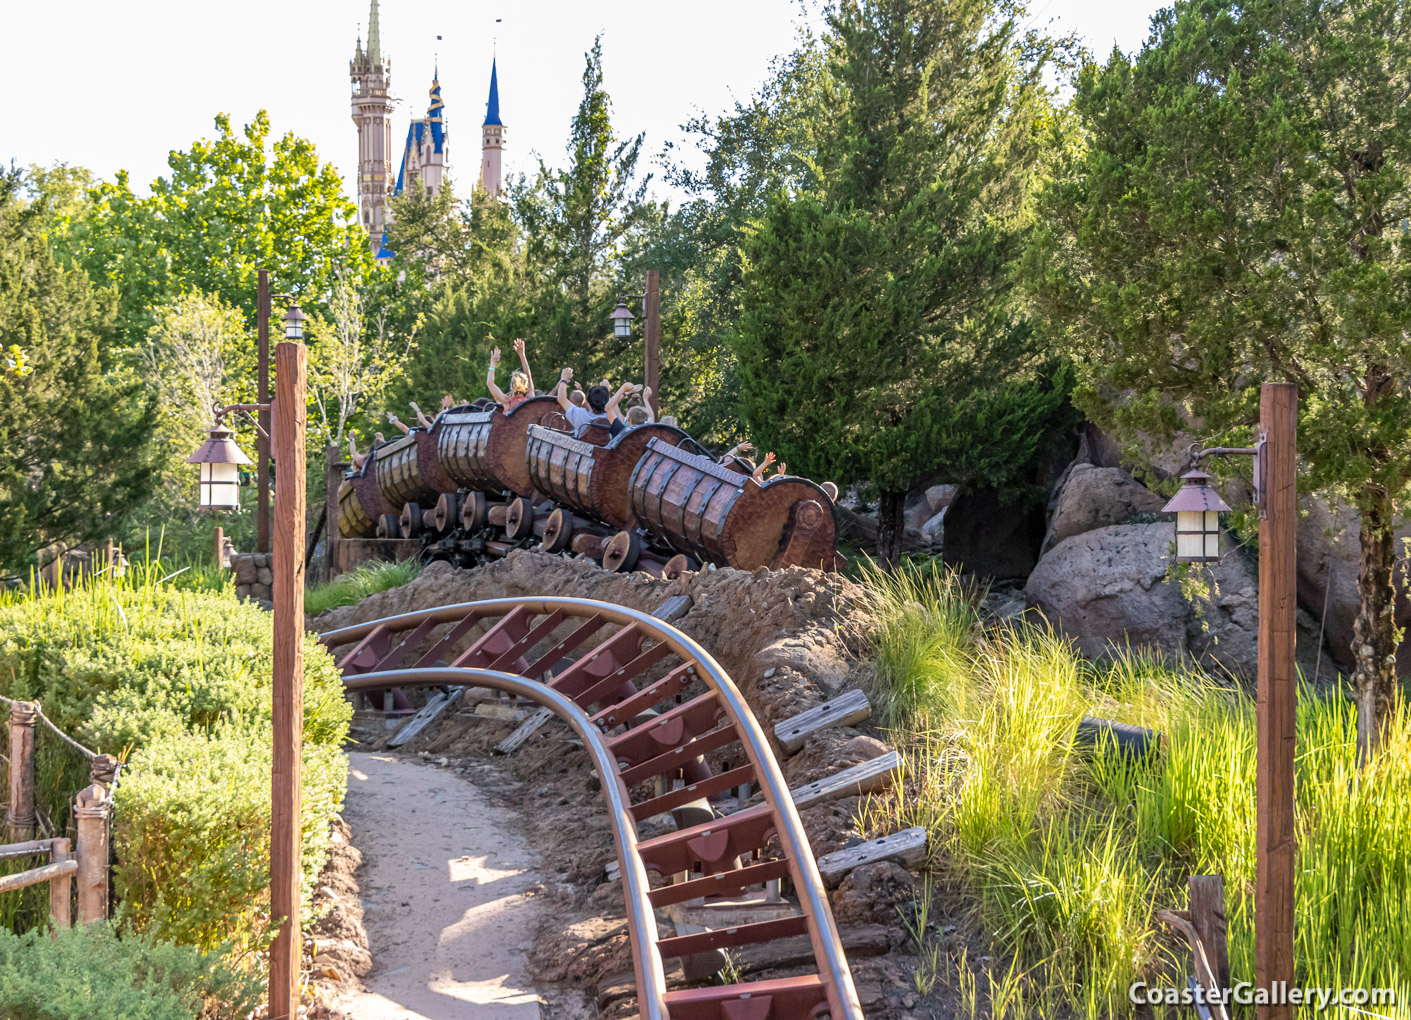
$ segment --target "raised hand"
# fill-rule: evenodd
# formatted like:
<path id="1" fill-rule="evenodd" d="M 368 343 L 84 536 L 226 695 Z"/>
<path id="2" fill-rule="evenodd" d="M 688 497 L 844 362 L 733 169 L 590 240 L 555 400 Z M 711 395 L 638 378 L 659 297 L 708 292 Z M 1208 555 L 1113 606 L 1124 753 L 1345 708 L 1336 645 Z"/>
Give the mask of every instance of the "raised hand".
<path id="1" fill-rule="evenodd" d="M 746 453 L 751 452 L 755 449 L 752 443 L 747 440 L 745 441 L 741 441 L 736 448 L 738 451 Z"/>
<path id="2" fill-rule="evenodd" d="M 523 339 L 517 337 L 513 342 L 513 348 L 515 352 L 521 356 L 523 356 L 525 352 L 525 345 Z"/>
<path id="3" fill-rule="evenodd" d="M 495 347 L 491 352 L 490 361 L 490 367 L 492 371 L 498 366 L 501 355 L 499 347 Z"/>
<path id="4" fill-rule="evenodd" d="M 455 405 L 454 399 L 449 393 L 443 396 L 441 403 L 442 410 L 448 410 Z"/>
<path id="5" fill-rule="evenodd" d="M 573 369 L 570 367 L 565 367 L 561 373 L 561 381 L 566 382 L 564 383 L 571 381 L 573 377 Z"/>

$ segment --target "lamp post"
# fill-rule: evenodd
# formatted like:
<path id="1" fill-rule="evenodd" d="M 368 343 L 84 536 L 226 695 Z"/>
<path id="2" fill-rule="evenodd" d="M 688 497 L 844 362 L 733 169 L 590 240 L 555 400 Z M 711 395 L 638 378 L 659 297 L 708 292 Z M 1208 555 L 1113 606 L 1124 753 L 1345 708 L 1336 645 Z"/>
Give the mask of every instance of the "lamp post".
<path id="1" fill-rule="evenodd" d="M 238 505 L 237 465 L 249 462 L 222 423 L 228 413 L 272 412 L 271 432 L 264 435 L 273 443 L 276 472 L 273 528 L 272 785 L 270 909 L 273 918 L 283 918 L 271 949 L 269 985 L 270 1020 L 290 1020 L 297 1012 L 300 949 L 301 765 L 303 709 L 303 630 L 306 392 L 306 349 L 302 342 L 305 316 L 295 303 L 284 316 L 286 341 L 277 345 L 275 355 L 275 396 L 270 403 L 217 406 L 211 437 L 189 461 L 201 465 L 200 507 L 222 509 Z"/>
<path id="2" fill-rule="evenodd" d="M 659 336 L 660 318 L 659 295 L 659 270 L 652 269 L 646 271 L 646 286 L 643 294 L 619 295 L 618 304 L 611 316 L 615 338 L 628 341 L 632 335 L 632 323 L 635 317 L 629 307 L 629 302 L 640 302 L 645 322 L 644 333 L 644 382 L 651 392 L 650 403 L 654 416 L 659 410 Z"/>
<path id="3" fill-rule="evenodd" d="M 1296 476 L 1297 386 L 1289 383 L 1265 383 L 1261 392 L 1261 434 L 1254 448 L 1192 450 L 1193 463 L 1212 455 L 1242 455 L 1254 458 L 1254 502 L 1260 514 L 1257 697 L 1255 949 L 1255 985 L 1276 1000 L 1280 981 L 1286 990 L 1294 981 L 1294 900 L 1297 848 L 1294 799 L 1295 728 L 1297 695 L 1295 658 L 1297 481 Z M 1208 484 L 1210 477 L 1194 469 L 1165 510 L 1177 514 L 1177 561 L 1208 562 L 1218 560 L 1218 514 L 1229 509 Z M 1257 1004 L 1258 1020 L 1293 1020 L 1293 1010 L 1286 1000 Z"/>

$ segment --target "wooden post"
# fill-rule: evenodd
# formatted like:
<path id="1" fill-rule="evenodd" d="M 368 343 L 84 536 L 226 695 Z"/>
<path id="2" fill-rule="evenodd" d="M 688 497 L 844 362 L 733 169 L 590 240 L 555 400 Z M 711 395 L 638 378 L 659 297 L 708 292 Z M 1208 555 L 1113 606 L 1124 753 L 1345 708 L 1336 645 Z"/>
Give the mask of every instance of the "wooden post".
<path id="1" fill-rule="evenodd" d="M 50 908 L 51 928 L 56 931 L 60 928 L 66 928 L 72 925 L 71 905 L 73 888 L 73 875 L 65 875 L 50 881 Z M 51 843 L 50 864 L 59 863 L 73 858 L 70 840 L 66 838 L 55 838 Z"/>
<path id="2" fill-rule="evenodd" d="M 78 917 L 80 924 L 107 919 L 108 870 L 109 866 L 108 831 L 109 806 L 106 789 L 95 783 L 77 794 L 74 814 L 77 832 L 78 888 Z"/>
<path id="3" fill-rule="evenodd" d="M 288 1020 L 297 1014 L 300 953 L 301 757 L 303 714 L 303 621 L 305 504 L 306 349 L 302 343 L 282 342 L 276 347 L 274 419 L 275 460 L 278 465 L 273 542 L 273 753 L 271 855 L 271 915 L 283 919 L 272 947 L 269 984 L 269 1020 Z"/>
<path id="4" fill-rule="evenodd" d="M 37 822 L 35 800 L 34 730 L 36 716 L 35 706 L 32 702 L 15 701 L 10 706 L 9 750 L 9 806 L 7 824 L 10 842 L 24 842 L 33 838 Z"/>
<path id="5" fill-rule="evenodd" d="M 110 577 L 116 576 L 118 558 L 116 542 L 110 537 L 105 541 L 103 565 L 108 571 Z"/>
<path id="6" fill-rule="evenodd" d="M 263 404 L 269 403 L 269 324 L 271 312 L 268 270 L 258 270 L 257 310 L 257 402 Z M 256 553 L 267 553 L 271 551 L 269 481 L 270 442 L 265 436 L 257 433 L 256 444 L 257 507 L 256 512 Z M 270 434 L 271 416 L 269 411 L 261 409 L 258 413 L 258 424 L 265 434 Z"/>
<path id="7" fill-rule="evenodd" d="M 346 464 L 342 461 L 340 447 L 331 443 L 326 449 L 325 490 L 326 531 L 325 544 L 325 552 L 322 581 L 326 582 L 330 581 L 338 574 L 338 545 L 340 540 L 339 523 L 339 499 L 338 494 Z"/>
<path id="8" fill-rule="evenodd" d="M 644 298 L 645 338 L 645 351 L 644 382 L 652 391 L 650 403 L 654 416 L 659 409 L 659 356 L 660 326 L 659 271 L 652 269 L 646 271 L 646 284 Z"/>
<path id="9" fill-rule="evenodd" d="M 213 534 L 213 541 L 214 559 L 215 567 L 218 572 L 223 570 L 223 555 L 224 535 L 222 526 L 217 525 L 214 529 Z"/>
<path id="10" fill-rule="evenodd" d="M 1261 389 L 1261 424 L 1267 438 L 1263 454 L 1265 512 L 1260 523 L 1257 724 L 1255 943 L 1255 985 L 1276 997 L 1276 981 L 1291 986 L 1294 979 L 1294 890 L 1297 850 L 1294 798 L 1295 724 L 1297 691 L 1295 662 L 1297 485 L 1296 465 L 1297 386 L 1289 383 L 1267 383 Z M 1286 1001 L 1256 1007 L 1259 1020 L 1293 1020 L 1294 1010 Z"/>
<path id="11" fill-rule="evenodd" d="M 1227 993 L 1231 986 L 1227 936 L 1227 921 L 1224 904 L 1222 875 L 1190 875 L 1188 881 L 1190 918 L 1204 950 L 1218 988 Z"/>

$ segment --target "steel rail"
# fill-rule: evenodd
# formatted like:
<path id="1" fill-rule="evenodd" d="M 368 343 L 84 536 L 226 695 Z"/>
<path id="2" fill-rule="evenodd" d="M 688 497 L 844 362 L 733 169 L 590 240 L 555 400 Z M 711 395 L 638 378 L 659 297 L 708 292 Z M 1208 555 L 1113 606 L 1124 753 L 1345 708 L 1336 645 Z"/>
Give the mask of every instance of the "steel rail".
<path id="1" fill-rule="evenodd" d="M 738 731 L 739 741 L 752 766 L 764 800 L 777 824 L 777 836 L 808 923 L 807 932 L 824 982 L 832 1020 L 864 1020 L 863 1015 L 822 880 L 786 782 L 754 714 L 729 676 L 700 644 L 676 628 L 640 611 L 581 598 L 521 597 L 468 602 L 401 614 L 320 634 L 321 641 L 330 648 L 358 642 L 380 627 L 386 634 L 413 629 L 425 622 L 458 622 L 474 612 L 484 618 L 502 617 L 518 607 L 538 617 L 558 611 L 577 618 L 598 617 L 621 626 L 634 625 L 648 637 L 667 644 L 681 659 L 698 665 L 698 673 Z M 629 915 L 633 910 L 634 887 L 640 879 L 643 898 L 646 894 L 645 869 L 636 854 L 636 832 L 617 773 L 617 762 L 601 743 L 601 733 L 573 702 L 536 681 L 509 674 L 481 670 L 438 668 L 349 675 L 344 682 L 353 689 L 410 684 L 397 676 L 437 674 L 462 678 L 475 672 L 514 686 L 514 690 L 565 717 L 594 752 L 604 791 L 619 791 L 608 800 L 619 833 L 618 852 L 626 887 Z M 665 977 L 655 947 L 655 922 L 648 906 L 647 921 L 635 921 L 641 934 L 652 933 L 645 941 L 634 938 L 634 967 L 638 967 L 639 991 L 647 996 L 647 1009 L 660 1007 Z M 661 979 L 652 987 L 641 982 L 644 976 Z M 545 700 L 538 692 L 554 693 L 556 702 Z M 564 715 L 556 705 L 572 709 L 577 716 Z M 625 858 L 630 849 L 634 860 L 630 869 Z M 429 680 L 429 684 L 460 682 Z M 586 732 L 597 734 L 591 744 Z"/>

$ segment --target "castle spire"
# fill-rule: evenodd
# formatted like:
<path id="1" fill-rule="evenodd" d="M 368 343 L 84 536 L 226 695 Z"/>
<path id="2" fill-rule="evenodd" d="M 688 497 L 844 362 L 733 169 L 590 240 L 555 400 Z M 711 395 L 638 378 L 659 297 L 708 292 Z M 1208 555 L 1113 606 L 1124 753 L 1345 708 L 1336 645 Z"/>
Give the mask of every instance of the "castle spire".
<path id="1" fill-rule="evenodd" d="M 497 60 L 492 58 L 492 69 L 487 106 L 487 114 L 483 125 L 502 125 L 499 109 L 499 99 L 497 73 Z"/>
<path id="2" fill-rule="evenodd" d="M 369 33 L 367 47 L 367 58 L 373 65 L 380 64 L 382 59 L 380 49 L 380 29 L 378 0 L 371 0 Z"/>

